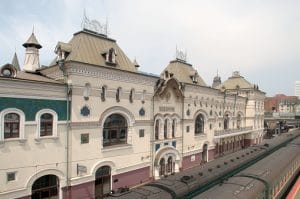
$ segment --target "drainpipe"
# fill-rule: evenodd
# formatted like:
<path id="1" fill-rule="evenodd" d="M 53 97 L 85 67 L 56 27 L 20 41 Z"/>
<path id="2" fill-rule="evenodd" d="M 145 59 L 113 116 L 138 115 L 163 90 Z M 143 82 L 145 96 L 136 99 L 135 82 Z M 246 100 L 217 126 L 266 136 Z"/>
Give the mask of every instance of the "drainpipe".
<path id="1" fill-rule="evenodd" d="M 154 143 L 153 139 L 154 141 L 153 136 L 153 132 L 155 131 L 155 126 L 154 125 L 155 125 L 154 114 L 154 102 L 155 88 L 154 91 L 152 98 L 152 117 L 154 122 L 153 126 L 153 129 L 154 131 L 151 132 L 150 137 L 150 156 L 152 173 L 152 177 L 153 181 L 155 177 L 154 160 L 154 152 L 153 148 L 154 146 L 153 143 Z"/>
<path id="2" fill-rule="evenodd" d="M 68 76 L 66 72 L 64 59 L 60 59 L 58 62 L 58 64 L 61 71 L 62 69 L 64 80 L 65 85 L 66 83 L 66 92 L 67 104 L 67 108 L 66 129 L 66 151 L 66 171 L 67 185 L 67 189 L 66 193 L 67 197 L 65 198 L 70 198 L 70 185 L 71 187 L 70 178 L 70 173 L 69 175 L 70 169 L 70 149 L 69 144 L 70 146 L 70 141 L 69 137 L 70 131 L 70 101 L 71 85 L 69 85 L 68 78 Z"/>

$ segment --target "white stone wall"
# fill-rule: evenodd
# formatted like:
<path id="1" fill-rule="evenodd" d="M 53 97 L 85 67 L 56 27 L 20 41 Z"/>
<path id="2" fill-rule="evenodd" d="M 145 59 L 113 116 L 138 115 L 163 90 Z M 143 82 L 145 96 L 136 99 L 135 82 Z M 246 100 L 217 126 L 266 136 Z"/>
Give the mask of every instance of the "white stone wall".
<path id="1" fill-rule="evenodd" d="M 71 141 L 72 145 L 71 156 L 72 163 L 71 168 L 72 184 L 77 184 L 94 180 L 96 169 L 105 165 L 111 166 L 112 170 L 112 175 L 118 174 L 150 166 L 151 160 L 150 155 L 150 138 L 153 131 L 153 107 L 152 100 L 154 85 L 156 78 L 145 77 L 142 75 L 117 71 L 113 72 L 104 68 L 96 68 L 92 66 L 84 66 L 84 71 L 76 70 L 76 65 L 71 70 L 68 81 L 72 83 L 72 98 L 71 121 Z M 128 128 L 127 145 L 119 145 L 103 147 L 103 135 L 102 131 L 105 120 L 108 116 L 115 113 L 119 113 L 127 120 Z M 81 144 L 80 136 L 85 133 L 89 133 L 89 144 Z M 83 106 L 89 107 L 91 115 L 87 116 L 80 115 L 80 111 Z M 79 174 L 77 172 L 77 164 L 87 167 L 87 172 Z M 84 90 L 87 83 L 90 85 L 88 100 L 84 98 Z M 101 100 L 102 85 L 106 87 L 106 94 L 105 101 Z M 116 93 L 118 88 L 121 88 L 120 97 L 120 102 L 116 101 Z M 130 102 L 129 97 L 131 89 L 134 89 L 133 102 Z M 144 137 L 139 137 L 139 130 L 144 128 Z M 139 112 L 142 107 L 145 111 L 145 115 L 141 116 Z M 99 79 L 98 75 L 102 75 L 104 79 Z M 87 78 L 86 74 L 94 74 Z M 148 79 L 146 83 L 144 79 Z"/>

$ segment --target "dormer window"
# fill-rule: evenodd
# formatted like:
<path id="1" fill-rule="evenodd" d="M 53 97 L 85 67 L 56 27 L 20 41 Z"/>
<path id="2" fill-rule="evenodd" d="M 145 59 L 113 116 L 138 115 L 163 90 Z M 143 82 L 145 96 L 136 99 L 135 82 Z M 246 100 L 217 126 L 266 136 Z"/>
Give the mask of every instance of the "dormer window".
<path id="1" fill-rule="evenodd" d="M 116 64 L 116 58 L 117 54 L 115 49 L 113 48 L 111 48 L 108 50 L 109 51 L 103 54 L 105 56 L 106 62 L 106 63 L 111 64 Z"/>
<path id="2" fill-rule="evenodd" d="M 10 69 L 6 68 L 2 71 L 3 76 L 8 77 L 10 77 L 12 75 L 12 71 Z"/>
<path id="3" fill-rule="evenodd" d="M 169 78 L 169 74 L 167 70 L 165 72 L 165 79 L 168 79 Z"/>
<path id="4" fill-rule="evenodd" d="M 198 81 L 197 74 L 196 72 L 193 76 L 191 76 L 193 83 L 195 83 L 195 85 Z"/>
<path id="5" fill-rule="evenodd" d="M 16 75 L 16 70 L 12 65 L 8 64 L 4 66 L 3 66 L 0 71 L 0 76 L 7 77 L 15 77 Z"/>

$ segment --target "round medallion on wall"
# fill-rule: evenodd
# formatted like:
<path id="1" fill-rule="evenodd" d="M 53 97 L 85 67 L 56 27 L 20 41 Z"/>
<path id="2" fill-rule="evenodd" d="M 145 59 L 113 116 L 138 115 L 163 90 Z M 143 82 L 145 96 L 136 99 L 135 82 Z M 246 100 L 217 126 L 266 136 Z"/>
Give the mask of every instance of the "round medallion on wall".
<path id="1" fill-rule="evenodd" d="M 145 114 L 145 112 L 144 108 L 141 108 L 139 111 L 139 115 L 142 116 L 146 115 Z"/>
<path id="2" fill-rule="evenodd" d="M 89 116 L 90 115 L 90 111 L 89 107 L 85 105 L 85 106 L 82 107 L 80 112 L 82 116 Z"/>

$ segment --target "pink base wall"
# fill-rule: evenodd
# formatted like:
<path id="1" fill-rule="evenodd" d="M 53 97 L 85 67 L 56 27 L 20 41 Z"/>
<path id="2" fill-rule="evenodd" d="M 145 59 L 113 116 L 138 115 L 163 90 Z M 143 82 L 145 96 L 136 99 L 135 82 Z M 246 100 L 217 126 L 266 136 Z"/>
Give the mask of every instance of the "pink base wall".
<path id="1" fill-rule="evenodd" d="M 94 198 L 94 192 L 95 182 L 93 181 L 85 183 L 84 183 L 70 187 L 68 191 L 67 187 L 63 188 L 63 198 L 66 199 L 75 199 L 90 198 Z"/>
<path id="2" fill-rule="evenodd" d="M 113 190 L 117 189 L 121 187 L 130 187 L 150 181 L 150 167 L 146 167 L 144 168 L 143 168 L 132 171 L 125 173 L 120 174 L 112 176 L 112 188 Z"/>
<path id="3" fill-rule="evenodd" d="M 254 140 L 250 139 L 244 139 L 245 148 L 246 147 L 247 147 L 251 146 L 254 142 Z"/>
<path id="4" fill-rule="evenodd" d="M 215 149 L 212 149 L 208 151 L 208 161 L 210 161 L 214 159 L 215 155 Z"/>
<path id="5" fill-rule="evenodd" d="M 193 161 L 191 161 L 191 156 L 194 156 L 192 155 L 191 155 L 183 157 L 182 166 L 182 170 L 184 170 L 195 166 L 200 165 L 201 159 L 201 153 L 197 153 L 199 154 L 194 154 L 195 156 L 195 160 Z"/>
<path id="6" fill-rule="evenodd" d="M 129 187 L 129 188 L 137 185 L 143 183 L 150 181 L 150 167 L 146 167 L 144 168 L 139 169 L 132 171 L 112 176 L 112 190 L 115 190 L 121 187 Z M 63 191 L 63 198 L 66 199 L 77 199 L 90 198 L 94 198 L 95 186 L 95 181 L 90 181 L 92 182 L 89 182 L 73 186 L 68 188 L 66 187 L 62 189 Z M 23 198 L 26 199 L 30 199 L 28 198 Z"/>

